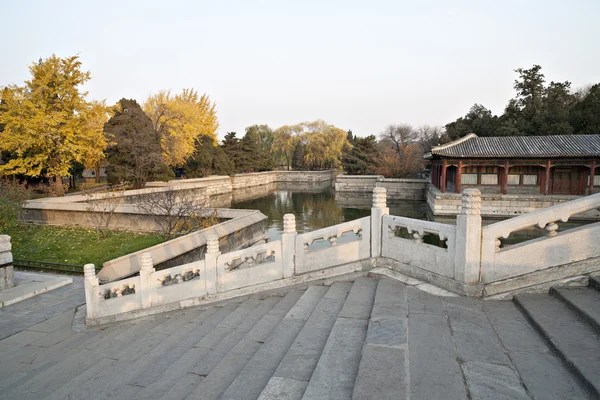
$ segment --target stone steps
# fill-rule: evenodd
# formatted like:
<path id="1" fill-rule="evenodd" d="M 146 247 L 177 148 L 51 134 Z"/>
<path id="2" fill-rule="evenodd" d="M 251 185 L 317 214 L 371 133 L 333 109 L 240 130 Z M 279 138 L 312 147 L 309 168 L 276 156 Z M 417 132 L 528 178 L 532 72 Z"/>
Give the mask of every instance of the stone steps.
<path id="1" fill-rule="evenodd" d="M 362 347 L 362 352 L 358 375 L 354 385 L 352 399 L 372 399 L 389 400 L 407 397 L 408 380 L 406 366 L 408 360 L 407 347 L 407 310 L 405 290 L 405 285 L 385 279 L 378 282 L 365 341 Z"/>
<path id="2" fill-rule="evenodd" d="M 279 293 L 258 294 L 209 306 L 187 309 L 70 333 L 70 314 L 58 315 L 0 342 L 0 399 L 215 399 L 226 400 L 377 399 L 420 398 L 471 399 L 496 398 L 532 399 L 598 398 L 600 383 L 600 332 L 597 328 L 599 291 L 589 288 L 555 288 L 551 294 L 519 295 L 512 301 L 490 301 L 461 297 L 443 298 L 386 278 L 359 277 L 353 282 L 336 282 L 329 286 L 316 286 Z"/>
<path id="3" fill-rule="evenodd" d="M 141 399 L 177 398 L 185 398 L 201 381 L 203 377 L 192 372 L 194 368 L 202 359 L 208 359 L 208 355 L 221 343 L 220 349 L 224 348 L 224 343 L 234 340 L 247 332 L 256 322 L 258 312 L 264 314 L 269 311 L 268 307 L 274 304 L 269 301 L 266 310 L 264 306 L 258 311 L 259 301 L 253 298 L 245 301 L 232 311 L 210 321 L 199 339 L 179 357 L 169 358 L 166 365 L 162 365 L 160 369 L 143 371 L 135 378 L 131 380 L 129 384 L 147 384 L 134 398 Z"/>
<path id="4" fill-rule="evenodd" d="M 223 394 L 222 400 L 254 399 L 258 398 L 303 327 L 312 314 L 318 303 L 329 289 L 323 286 L 311 286 L 292 308 L 260 348 L 254 355 Z"/>
<path id="5" fill-rule="evenodd" d="M 597 297 L 594 288 L 582 288 L 578 292 L 568 291 L 564 288 L 557 288 L 552 290 L 552 294 L 525 294 L 515 296 L 514 301 L 517 306 L 524 314 L 538 332 L 571 372 L 594 398 L 600 397 L 600 337 L 600 333 L 588 319 L 594 317 L 589 314 L 590 300 Z"/>
<path id="6" fill-rule="evenodd" d="M 596 332 L 600 334 L 600 290 L 591 290 L 590 288 L 576 287 L 572 288 L 566 287 L 553 287 L 550 292 L 552 294 L 564 302 L 568 306 L 593 328 Z"/>
<path id="7" fill-rule="evenodd" d="M 361 359 L 362 350 L 377 285 L 377 281 L 364 277 L 356 279 L 331 331 L 316 367 L 312 375 L 302 399 L 308 400 L 327 399 L 351 399 L 353 390 Z"/>
<path id="8" fill-rule="evenodd" d="M 342 282 L 336 282 L 329 287 L 324 295 L 320 300 L 308 319 L 281 361 L 274 373 L 258 398 L 262 400 L 273 399 L 285 399 L 289 400 L 302 398 L 328 339 L 330 333 L 352 287 L 352 283 Z"/>
<path id="9" fill-rule="evenodd" d="M 206 376 L 187 398 L 204 400 L 219 399 L 246 365 L 263 345 L 267 339 L 301 297 L 305 291 L 296 290 L 288 293 L 266 314 L 259 320 L 235 346 L 222 354 L 218 363 L 214 364 L 203 359 L 194 369 L 194 373 Z M 263 301 L 268 302 L 272 297 Z"/>

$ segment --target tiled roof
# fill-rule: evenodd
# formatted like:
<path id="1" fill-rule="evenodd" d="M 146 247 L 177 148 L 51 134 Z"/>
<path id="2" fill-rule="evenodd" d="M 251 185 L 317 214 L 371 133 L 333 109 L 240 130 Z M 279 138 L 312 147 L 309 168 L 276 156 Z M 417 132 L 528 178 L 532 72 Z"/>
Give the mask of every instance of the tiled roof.
<path id="1" fill-rule="evenodd" d="M 435 147 L 431 150 L 432 155 L 461 158 L 537 158 L 560 157 L 600 157 L 600 134 L 594 135 L 565 135 L 543 136 L 518 136 L 496 137 L 479 137 L 473 133 L 462 138 L 444 145 Z"/>

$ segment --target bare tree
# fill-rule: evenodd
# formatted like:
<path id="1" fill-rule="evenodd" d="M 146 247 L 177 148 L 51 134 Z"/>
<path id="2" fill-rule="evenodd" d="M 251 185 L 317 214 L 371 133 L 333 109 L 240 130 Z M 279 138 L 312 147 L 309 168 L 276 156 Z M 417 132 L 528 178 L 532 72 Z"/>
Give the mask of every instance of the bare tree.
<path id="1" fill-rule="evenodd" d="M 418 137 L 417 132 L 411 125 L 407 124 L 401 124 L 395 125 L 391 124 L 386 127 L 384 131 L 380 134 L 380 138 L 385 141 L 388 141 L 394 148 L 397 154 L 401 153 L 404 147 L 417 141 Z"/>
<path id="2" fill-rule="evenodd" d="M 416 133 L 417 139 L 420 144 L 422 148 L 423 152 L 430 152 L 432 147 L 436 146 L 442 143 L 446 142 L 445 133 L 445 128 L 440 126 L 423 125 L 417 128 Z"/>
<path id="3" fill-rule="evenodd" d="M 106 237 L 110 223 L 116 209 L 121 202 L 124 194 L 124 189 L 110 189 L 100 193 L 94 193 L 91 191 L 84 191 L 87 205 L 86 210 L 91 212 L 91 218 L 97 233 L 103 237 Z"/>
<path id="4" fill-rule="evenodd" d="M 143 195 L 136 204 L 137 208 L 143 213 L 151 216 L 157 225 L 159 233 L 163 236 L 163 240 L 166 241 L 174 237 L 187 234 L 210 226 L 218 223 L 219 217 L 217 211 L 206 208 L 206 202 L 191 191 L 187 190 L 175 190 L 169 188 L 163 191 L 157 190 Z"/>

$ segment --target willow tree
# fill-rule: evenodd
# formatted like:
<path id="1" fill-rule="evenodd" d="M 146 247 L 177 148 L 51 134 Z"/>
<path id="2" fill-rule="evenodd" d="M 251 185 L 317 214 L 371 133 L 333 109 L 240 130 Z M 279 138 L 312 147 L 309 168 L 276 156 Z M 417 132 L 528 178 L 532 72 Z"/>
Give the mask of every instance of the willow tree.
<path id="1" fill-rule="evenodd" d="M 279 162 L 284 160 L 289 171 L 292 163 L 294 152 L 303 132 L 303 126 L 299 124 L 297 125 L 285 125 L 275 130 L 274 135 L 273 143 L 271 148 Z"/>
<path id="2" fill-rule="evenodd" d="M 170 90 L 163 90 L 149 97 L 144 104 L 143 109 L 152 122 L 155 130 L 160 134 L 162 151 L 165 163 L 171 167 L 184 165 L 189 158 L 194 152 L 197 139 L 200 135 L 210 136 L 216 144 L 216 133 L 219 125 L 217 120 L 215 103 L 210 101 L 209 95 L 204 94 L 200 96 L 195 89 L 184 89 L 181 93 L 173 95 Z"/>
<path id="3" fill-rule="evenodd" d="M 86 155 L 103 150 L 104 143 L 89 139 L 91 134 L 96 135 L 98 130 L 90 127 L 88 119 L 90 108 L 95 109 L 86 100 L 87 92 L 81 92 L 81 86 L 90 79 L 90 73 L 81 70 L 81 63 L 78 56 L 63 58 L 53 55 L 30 66 L 31 79 L 26 81 L 23 86 L 12 85 L 4 88 L 1 93 L 2 110 L 0 114 L 0 123 L 3 127 L 0 137 L 0 150 L 11 154 L 10 159 L 0 167 L 0 173 L 11 175 L 20 174 L 31 177 L 44 177 L 53 178 L 62 188 L 62 177 L 70 175 L 69 170 L 74 162 L 84 162 Z"/>

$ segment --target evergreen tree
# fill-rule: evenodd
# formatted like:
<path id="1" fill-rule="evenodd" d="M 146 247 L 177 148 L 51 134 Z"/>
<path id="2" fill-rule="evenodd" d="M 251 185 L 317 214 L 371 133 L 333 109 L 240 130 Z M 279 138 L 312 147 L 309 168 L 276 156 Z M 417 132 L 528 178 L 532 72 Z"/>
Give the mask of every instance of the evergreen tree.
<path id="1" fill-rule="evenodd" d="M 227 156 L 220 146 L 215 146 L 212 138 L 207 135 L 200 135 L 196 140 L 195 151 L 191 158 L 188 159 L 185 169 L 187 178 L 205 177 L 212 175 L 231 175 L 233 172 L 233 162 Z"/>
<path id="2" fill-rule="evenodd" d="M 123 181 L 131 181 L 134 188 L 142 188 L 149 179 L 167 178 L 173 176 L 163 162 L 159 132 L 155 130 L 151 121 L 135 100 L 121 99 L 118 103 L 113 115 L 105 125 L 104 130 L 107 136 L 114 144 L 107 149 L 107 158 L 109 165 L 106 170 L 108 180 L 112 183 Z"/>
<path id="3" fill-rule="evenodd" d="M 344 151 L 342 157 L 342 165 L 345 172 L 350 175 L 364 175 L 373 174 L 377 166 L 377 157 L 378 153 L 376 136 L 371 135 L 364 138 L 358 137 L 352 137 L 352 132 L 348 131 L 348 139 L 352 147 Z"/>
<path id="4" fill-rule="evenodd" d="M 583 99 L 575 104 L 571 110 L 569 118 L 570 124 L 573 128 L 576 134 L 600 134 L 600 84 L 594 84 L 589 90 Z"/>
<path id="5" fill-rule="evenodd" d="M 221 147 L 226 155 L 233 164 L 233 172 L 240 172 L 243 167 L 242 162 L 242 152 L 241 148 L 240 141 L 236 136 L 236 132 L 228 132 L 225 136 L 223 141 Z"/>

